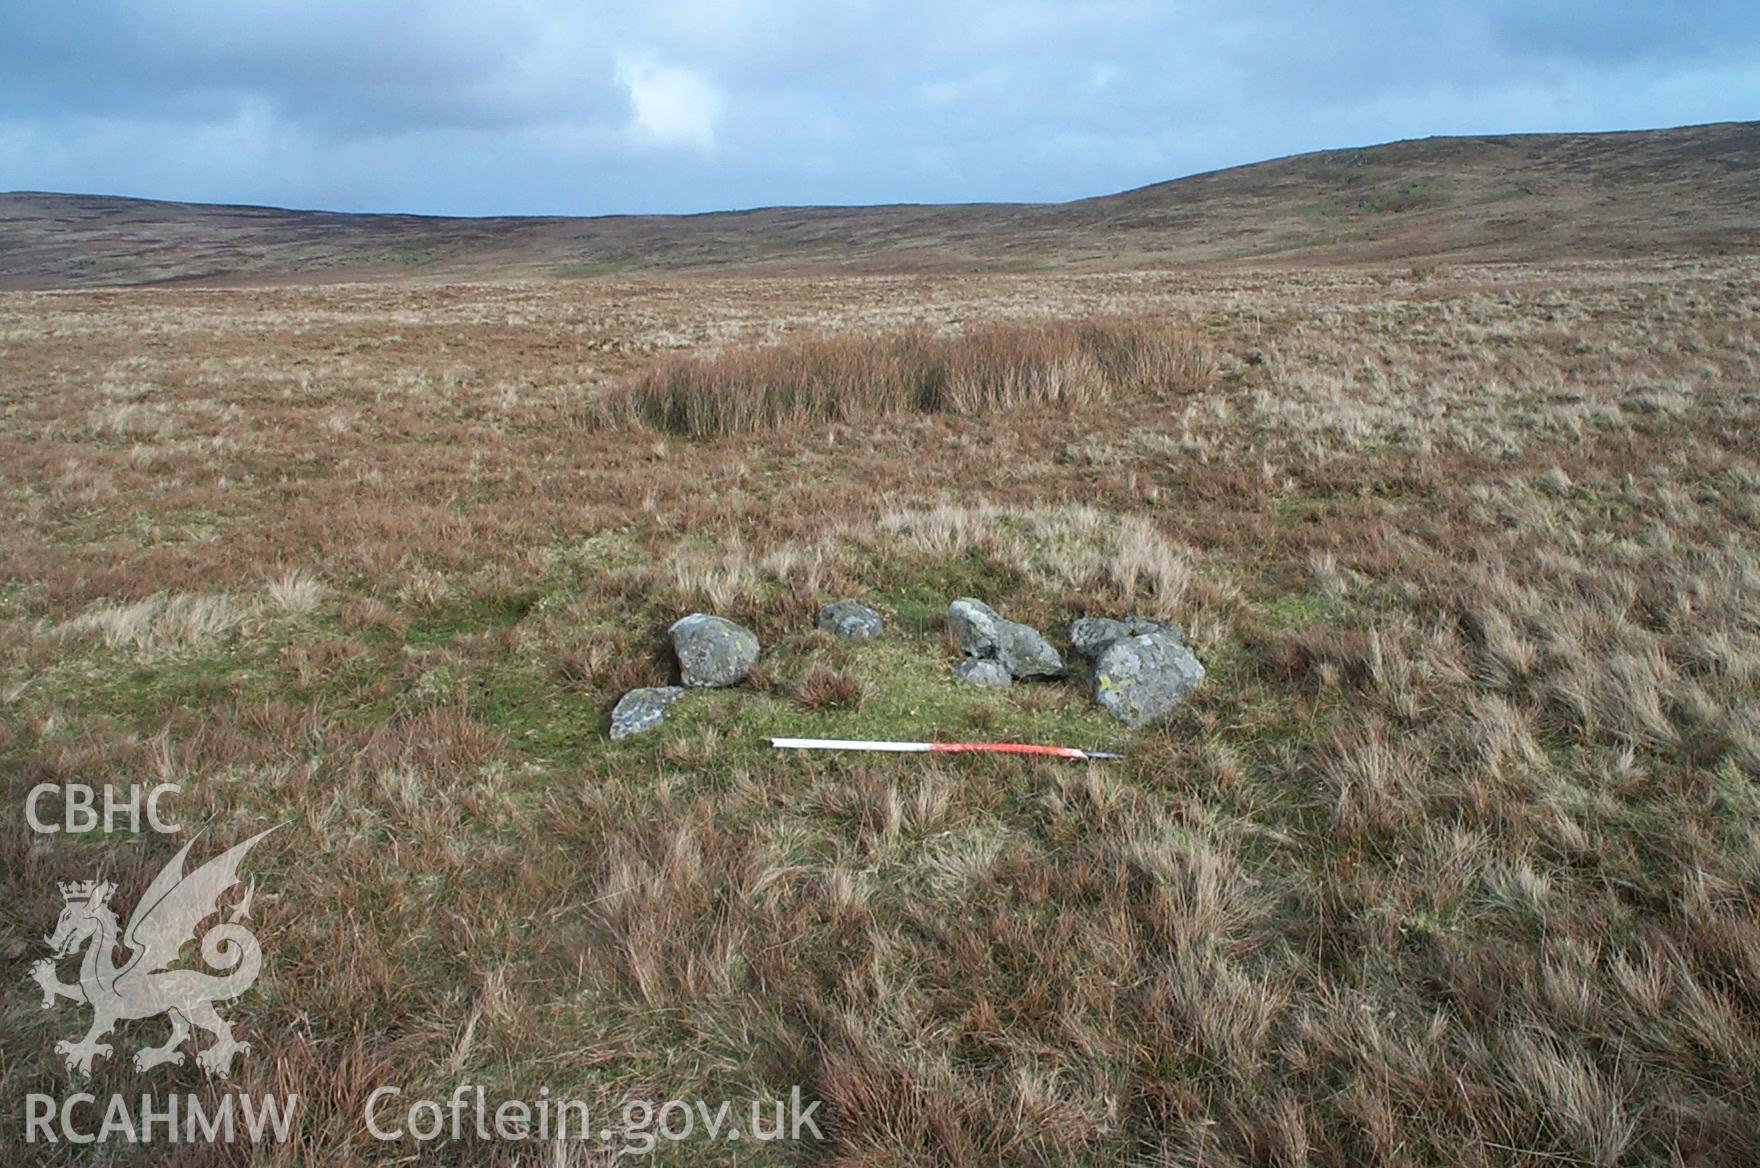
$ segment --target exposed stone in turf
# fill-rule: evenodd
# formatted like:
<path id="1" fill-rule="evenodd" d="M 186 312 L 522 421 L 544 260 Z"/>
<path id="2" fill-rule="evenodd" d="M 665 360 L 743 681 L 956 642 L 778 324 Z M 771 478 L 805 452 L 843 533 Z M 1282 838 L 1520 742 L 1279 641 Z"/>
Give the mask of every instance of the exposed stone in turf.
<path id="1" fill-rule="evenodd" d="M 760 655 L 760 644 L 752 632 L 724 618 L 695 612 L 677 621 L 668 630 L 679 662 L 682 682 L 686 687 L 721 687 L 733 685 L 743 680 Z"/>
<path id="2" fill-rule="evenodd" d="M 1166 633 L 1183 644 L 1184 640 L 1183 632 L 1177 624 L 1170 622 L 1161 622 L 1133 616 L 1120 618 L 1088 617 L 1078 619 L 1070 625 L 1069 638 L 1073 649 L 1089 661 L 1095 660 L 1112 644 L 1127 637 L 1156 633 Z"/>
<path id="3" fill-rule="evenodd" d="M 817 627 L 845 641 L 863 641 L 880 635 L 884 629 L 884 619 L 878 611 L 862 603 L 850 599 L 828 603 L 820 610 L 817 620 Z"/>
<path id="4" fill-rule="evenodd" d="M 1061 656 L 1038 631 L 1024 624 L 1006 619 L 987 604 L 973 598 L 958 598 L 947 609 L 947 623 L 963 653 L 970 658 L 996 660 L 1015 679 L 1063 677 L 1068 671 Z"/>
<path id="5" fill-rule="evenodd" d="M 1165 717 L 1205 678 L 1204 669 L 1188 648 L 1172 632 L 1160 631 L 1118 639 L 1102 652 L 1096 661 L 1093 682 L 1095 698 L 1111 715 L 1132 728 L 1139 728 Z"/>
<path id="6" fill-rule="evenodd" d="M 957 663 L 953 671 L 956 681 L 973 686 L 998 688 L 1012 685 L 1013 679 L 1007 670 L 998 661 L 991 659 L 968 658 Z"/>
<path id="7" fill-rule="evenodd" d="M 680 686 L 635 688 L 622 696 L 612 711 L 610 737 L 614 741 L 655 728 L 662 723 L 670 706 L 688 691 Z"/>

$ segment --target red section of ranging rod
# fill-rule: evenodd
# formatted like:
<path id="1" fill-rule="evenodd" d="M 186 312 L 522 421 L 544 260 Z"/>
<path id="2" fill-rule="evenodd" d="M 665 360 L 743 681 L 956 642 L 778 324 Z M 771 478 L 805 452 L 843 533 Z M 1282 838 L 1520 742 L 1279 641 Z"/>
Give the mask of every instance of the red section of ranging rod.
<path id="1" fill-rule="evenodd" d="M 1004 743 L 930 743 L 930 751 L 938 753 L 998 753 L 1049 756 L 1084 760 L 1094 756 L 1089 752 L 1077 748 L 1043 745 Z"/>

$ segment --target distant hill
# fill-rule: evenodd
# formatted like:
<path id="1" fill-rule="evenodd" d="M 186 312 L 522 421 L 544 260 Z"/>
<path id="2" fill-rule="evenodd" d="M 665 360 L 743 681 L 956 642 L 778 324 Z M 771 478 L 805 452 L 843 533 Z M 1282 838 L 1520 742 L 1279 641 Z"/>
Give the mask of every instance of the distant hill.
<path id="1" fill-rule="evenodd" d="M 1241 261 L 1335 263 L 1729 254 L 1760 252 L 1760 122 L 1630 132 L 1434 138 L 1300 155 L 1178 179 L 1114 195 L 1050 205 L 998 204 L 775 208 L 685 216 L 457 218 L 333 213 L 29 192 L 0 194 L 0 288 L 57 288 L 179 281 L 212 284 L 599 274 L 648 271 L 748 273 L 1134 267 Z"/>

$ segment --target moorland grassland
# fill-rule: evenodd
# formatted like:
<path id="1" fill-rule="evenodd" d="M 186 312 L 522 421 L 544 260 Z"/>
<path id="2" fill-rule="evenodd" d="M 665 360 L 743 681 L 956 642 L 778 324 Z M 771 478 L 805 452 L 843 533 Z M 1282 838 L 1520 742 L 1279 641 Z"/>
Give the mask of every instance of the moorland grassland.
<path id="1" fill-rule="evenodd" d="M 369 1139 L 361 1114 L 376 1085 L 443 1099 L 461 1082 L 504 1096 L 807 1097 L 821 1101 L 824 1143 L 663 1147 L 660 1162 L 883 1164 L 1738 1164 L 1760 1157 L 1760 261 L 1741 258 L 1295 270 L 735 279 L 652 278 L 0 294 L 0 802 L 16 810 L 38 782 L 180 783 L 178 815 L 217 845 L 284 824 L 251 860 L 265 972 L 230 1015 L 252 1047 L 234 1086 L 301 1093 L 300 1140 L 284 1148 L 183 1148 L 178 1162 L 393 1163 L 419 1149 Z M 1210 677 L 1169 723 L 1128 733 L 1071 683 L 956 689 L 938 616 L 960 594 L 1055 632 L 1077 615 L 1132 612 L 1181 622 Z M 54 882 L 108 874 L 129 904 L 180 841 L 150 834 L 32 835 L 14 815 L 0 834 L 0 1093 L 63 1089 L 68 1014 L 41 1011 L 27 973 L 59 905 Z M 624 689 L 667 680 L 666 624 L 700 608 L 748 623 L 766 651 L 748 684 L 682 701 L 658 732 L 609 744 L 608 709 Z M 766 734 L 1061 741 L 1126 753 L 1118 764 L 773 755 Z M 600 1163 L 596 1151 L 465 1142 L 418 1151 L 442 1163 Z M 820 603 L 862 597 L 891 618 L 884 640 L 847 646 L 812 629 Z M 139 1090 L 125 1058 L 158 1025 L 127 1031 L 91 1089 Z M 126 1162 L 145 1153 L 128 1146 L 31 1150 L 46 1162 Z M 221 1091 L 187 1066 L 154 1082 Z"/>

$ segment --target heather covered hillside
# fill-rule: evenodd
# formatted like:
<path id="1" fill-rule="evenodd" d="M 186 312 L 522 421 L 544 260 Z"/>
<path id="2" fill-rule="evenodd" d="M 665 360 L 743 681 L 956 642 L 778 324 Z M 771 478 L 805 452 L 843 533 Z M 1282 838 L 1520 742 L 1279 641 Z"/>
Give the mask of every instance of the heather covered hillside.
<path id="1" fill-rule="evenodd" d="M 1738 122 L 1650 131 L 1434 138 L 1298 155 L 1064 204 L 789 207 L 687 216 L 456 219 L 166 203 L 98 196 L 25 193 L 0 195 L 0 287 L 51 288 L 178 281 L 205 284 L 530 276 L 581 277 L 649 272 L 770 273 L 1110 270 L 1274 260 L 1301 264 L 1739 255 L 1760 251 L 1760 123 Z"/>

